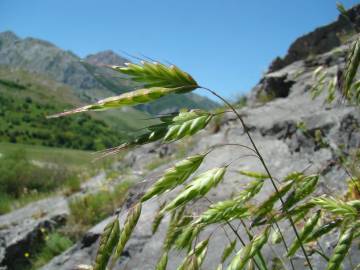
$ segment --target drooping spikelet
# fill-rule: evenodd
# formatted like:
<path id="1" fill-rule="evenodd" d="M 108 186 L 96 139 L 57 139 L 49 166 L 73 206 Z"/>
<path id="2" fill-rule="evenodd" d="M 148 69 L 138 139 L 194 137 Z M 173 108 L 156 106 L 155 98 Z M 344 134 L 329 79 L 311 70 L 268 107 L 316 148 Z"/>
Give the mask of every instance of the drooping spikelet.
<path id="1" fill-rule="evenodd" d="M 195 248 L 191 250 L 181 264 L 177 269 L 178 270 L 198 269 L 200 268 L 205 258 L 209 241 L 209 238 L 206 239 L 197 244 Z M 192 261 L 196 258 L 196 262 Z"/>
<path id="2" fill-rule="evenodd" d="M 143 202 L 157 195 L 159 195 L 176 187 L 186 181 L 189 176 L 196 171 L 201 164 L 205 156 L 206 155 L 194 155 L 176 163 L 173 167 L 167 170 L 162 177 L 151 186 L 141 199 Z"/>
<path id="3" fill-rule="evenodd" d="M 246 217 L 250 215 L 249 210 L 245 203 L 253 197 L 260 191 L 262 187 L 264 182 L 262 178 L 256 180 L 249 183 L 244 190 L 241 191 L 235 198 L 215 203 L 209 206 L 209 209 L 204 212 L 195 222 L 195 224 L 209 225 L 210 224 L 220 222 L 229 221 L 236 218 L 241 218 Z"/>
<path id="4" fill-rule="evenodd" d="M 358 68 L 360 63 L 360 39 L 357 39 L 352 45 L 343 74 L 343 76 L 341 79 L 342 90 L 344 97 L 348 98 L 352 98 L 351 97 L 352 94 L 350 90 Z"/>
<path id="5" fill-rule="evenodd" d="M 237 171 L 242 175 L 257 179 L 262 180 L 267 179 L 269 178 L 268 174 L 265 174 L 257 172 L 248 171 L 242 170 Z"/>
<path id="6" fill-rule="evenodd" d="M 169 211 L 181 206 L 194 199 L 202 197 L 207 194 L 210 189 L 218 185 L 221 181 L 226 171 L 226 167 L 221 167 L 219 168 L 215 168 L 207 171 L 197 176 L 185 187 L 183 191 L 168 204 L 164 209 L 164 211 Z"/>
<path id="7" fill-rule="evenodd" d="M 173 65 L 171 66 L 167 66 L 161 63 L 155 62 L 142 61 L 140 66 L 140 64 L 127 63 L 125 67 L 117 66 L 111 66 L 111 68 L 121 73 L 128 75 L 133 81 L 141 83 L 144 87 L 149 88 L 153 87 L 174 88 L 182 88 L 180 93 L 185 93 L 193 90 L 198 87 L 197 82 L 187 73 L 181 70 L 177 67 Z"/>
<path id="8" fill-rule="evenodd" d="M 288 257 L 292 257 L 300 247 L 302 242 L 312 233 L 319 220 L 321 212 L 319 211 L 317 211 L 314 216 L 311 217 L 305 224 L 302 230 L 299 234 L 299 236 L 298 238 L 296 237 L 290 247 L 287 253 L 287 254 Z"/>
<path id="9" fill-rule="evenodd" d="M 134 91 L 121 94 L 121 95 L 111 97 L 100 100 L 94 104 L 88 105 L 71 110 L 49 116 L 46 118 L 55 118 L 73 114 L 78 113 L 89 111 L 100 111 L 118 108 L 128 106 L 133 106 L 150 102 L 172 93 L 177 89 L 166 88 L 154 87 L 155 88 L 143 89 L 138 89 Z"/>
<path id="10" fill-rule="evenodd" d="M 254 257 L 261 250 L 263 246 L 267 241 L 269 236 L 270 230 L 270 226 L 269 226 L 265 228 L 265 230 L 255 237 L 250 243 L 245 246 L 235 255 L 227 269 L 228 270 L 240 270 L 244 268 L 250 259 Z"/>
<path id="11" fill-rule="evenodd" d="M 356 218 L 358 214 L 357 209 L 352 206 L 352 205 L 341 200 L 330 197 L 322 196 L 317 198 L 313 198 L 311 202 L 332 213 L 336 215 L 339 215 L 343 217 L 350 218 Z"/>
<path id="12" fill-rule="evenodd" d="M 167 265 L 168 261 L 168 252 L 164 252 L 157 264 L 155 270 L 166 270 Z"/>
<path id="13" fill-rule="evenodd" d="M 337 220 L 327 222 L 314 230 L 305 240 L 304 243 L 315 241 L 324 235 L 328 233 L 340 225 L 342 221 L 341 219 L 337 219 Z"/>
<path id="14" fill-rule="evenodd" d="M 254 213 L 254 218 L 252 223 L 252 227 L 257 225 L 270 213 L 274 206 L 277 201 L 289 191 L 294 183 L 294 181 L 288 181 L 279 187 L 278 192 L 274 192 L 262 203 L 257 207 Z"/>
<path id="15" fill-rule="evenodd" d="M 129 211 L 126 220 L 124 224 L 123 229 L 120 234 L 120 236 L 115 250 L 113 258 L 113 262 L 114 262 L 120 257 L 122 252 L 134 229 L 139 219 L 141 213 L 141 209 L 142 207 L 141 203 L 138 203 L 132 207 Z"/>
<path id="16" fill-rule="evenodd" d="M 99 246 L 95 260 L 95 264 L 93 268 L 95 270 L 105 270 L 111 255 L 117 243 L 118 238 L 120 233 L 119 221 L 117 217 L 116 218 L 107 224 L 101 236 Z"/>
<path id="17" fill-rule="evenodd" d="M 156 213 L 154 217 L 154 219 L 152 225 L 152 233 L 155 234 L 161 222 L 164 217 L 164 213 L 160 211 L 165 207 L 166 203 L 166 201 L 162 203 Z"/>
<path id="18" fill-rule="evenodd" d="M 166 135 L 164 137 L 164 141 L 168 142 L 177 140 L 182 138 L 185 136 L 189 136 L 194 134 L 200 130 L 204 129 L 210 121 L 212 119 L 213 115 L 207 112 L 200 110 L 192 110 L 188 111 L 181 111 L 178 116 L 174 117 L 172 121 L 168 127 Z"/>
<path id="19" fill-rule="evenodd" d="M 236 246 L 236 240 L 235 240 L 231 242 L 230 242 L 228 246 L 227 245 L 223 251 L 221 259 L 221 263 L 224 263 L 226 260 L 231 254 L 234 250 Z"/>
<path id="20" fill-rule="evenodd" d="M 302 178 L 300 182 L 298 180 L 297 185 L 293 192 L 289 194 L 289 195 L 285 201 L 283 207 L 283 211 L 286 211 L 296 204 L 298 202 L 302 200 L 309 195 L 314 191 L 318 181 L 319 177 L 318 175 L 312 175 Z"/>
<path id="21" fill-rule="evenodd" d="M 344 231 L 340 236 L 337 246 L 336 246 L 332 255 L 328 263 L 326 270 L 337 270 L 341 269 L 341 264 L 343 260 L 344 260 L 349 249 L 351 245 L 353 238 L 354 231 L 354 227 L 350 227 Z"/>
<path id="22" fill-rule="evenodd" d="M 169 67 L 159 63 L 142 62 L 142 65 L 130 64 L 126 67 L 111 66 L 113 69 L 120 72 L 128 75 L 135 81 L 141 83 L 144 88 L 122 94 L 118 96 L 110 97 L 99 101 L 93 104 L 74 109 L 50 116 L 47 118 L 53 118 L 88 111 L 96 111 L 112 109 L 127 106 L 132 106 L 145 103 L 156 100 L 164 96 L 175 93 L 176 94 L 186 93 L 198 88 L 196 81 L 187 73 L 174 66 Z"/>

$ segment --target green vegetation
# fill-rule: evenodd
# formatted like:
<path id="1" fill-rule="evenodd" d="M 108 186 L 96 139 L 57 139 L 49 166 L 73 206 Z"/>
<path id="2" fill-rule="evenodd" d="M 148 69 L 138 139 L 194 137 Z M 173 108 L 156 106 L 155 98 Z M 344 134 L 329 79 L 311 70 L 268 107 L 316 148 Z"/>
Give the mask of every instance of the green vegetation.
<path id="1" fill-rule="evenodd" d="M 131 181 L 127 181 L 125 180 L 111 189 L 107 187 L 100 191 L 95 193 L 77 197 L 72 200 L 69 205 L 70 209 L 70 215 L 68 223 L 65 229 L 67 235 L 69 235 L 76 239 L 78 237 L 90 227 L 96 224 L 115 212 L 115 210 L 121 207 L 127 198 L 127 192 L 131 186 Z"/>
<path id="2" fill-rule="evenodd" d="M 269 102 L 274 100 L 276 97 L 276 95 L 272 92 L 270 92 L 268 93 L 263 90 L 259 92 L 257 96 L 257 100 L 262 104 L 265 104 Z"/>
<path id="3" fill-rule="evenodd" d="M 41 163 L 37 164 L 28 158 L 27 153 L 23 150 L 17 150 L 1 157 L 0 168 L 0 202 L 1 200 L 0 214 L 5 213 L 15 208 L 22 206 L 30 201 L 39 199 L 45 197 L 59 189 L 65 189 L 69 192 L 74 192 L 79 190 L 80 186 L 80 181 L 76 172 L 60 162 L 52 163 Z"/>
<path id="4" fill-rule="evenodd" d="M 31 262 L 31 270 L 35 270 L 40 268 L 48 262 L 54 257 L 60 254 L 72 246 L 73 244 L 69 237 L 65 236 L 58 232 L 52 232 L 48 234 L 45 234 L 44 239 L 45 237 L 45 243 L 41 245 L 38 252 L 31 254 L 30 251 L 24 254 L 28 256 Z"/>
<path id="5" fill-rule="evenodd" d="M 112 147 L 119 144 L 133 133 L 137 133 L 143 126 L 154 123 L 154 120 L 145 120 L 150 117 L 142 112 L 132 109 L 128 110 L 123 113 L 117 113 L 107 112 L 94 116 L 90 114 L 86 114 L 64 119 L 49 120 L 45 117 L 51 114 L 80 104 L 80 100 L 73 94 L 73 90 L 63 85 L 39 76 L 34 76 L 24 71 L 11 71 L 5 68 L 0 68 L 0 142 L 6 142 L 39 145 L 55 147 L 90 150 L 100 150 L 106 148 Z"/>
<path id="6" fill-rule="evenodd" d="M 60 162 L 68 166 L 75 168 L 82 168 L 89 167 L 89 163 L 95 158 L 92 152 L 88 151 L 69 149 L 50 147 L 41 146 L 37 145 L 28 145 L 17 143 L 6 143 L 0 142 L 0 152 L 1 156 L 6 156 L 14 152 L 19 151 L 25 151 L 29 159 L 34 160 L 41 163 L 50 162 Z"/>

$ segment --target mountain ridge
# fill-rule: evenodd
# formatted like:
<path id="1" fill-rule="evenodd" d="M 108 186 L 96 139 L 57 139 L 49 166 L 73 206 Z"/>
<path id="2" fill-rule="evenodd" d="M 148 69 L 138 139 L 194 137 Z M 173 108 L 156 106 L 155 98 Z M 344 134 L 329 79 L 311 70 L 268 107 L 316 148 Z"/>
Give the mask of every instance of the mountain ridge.
<path id="1" fill-rule="evenodd" d="M 15 68 L 19 68 L 43 75 L 45 75 L 56 81 L 69 85 L 85 104 L 96 101 L 103 98 L 119 94 L 133 90 L 136 86 L 127 80 L 126 77 L 104 66 L 105 65 L 123 65 L 130 61 L 111 50 L 107 50 L 87 55 L 82 59 L 74 53 L 70 51 L 66 51 L 47 41 L 31 37 L 21 38 L 11 31 L 0 32 L 0 65 Z M 214 109 L 218 104 L 206 98 L 194 98 L 194 95 L 187 95 L 182 97 L 179 105 L 178 97 L 172 97 L 165 100 L 161 100 L 147 106 L 138 106 L 137 108 L 144 111 L 158 114 L 163 112 L 155 108 L 162 108 L 164 104 L 176 110 L 178 110 L 184 107 L 206 109 Z"/>

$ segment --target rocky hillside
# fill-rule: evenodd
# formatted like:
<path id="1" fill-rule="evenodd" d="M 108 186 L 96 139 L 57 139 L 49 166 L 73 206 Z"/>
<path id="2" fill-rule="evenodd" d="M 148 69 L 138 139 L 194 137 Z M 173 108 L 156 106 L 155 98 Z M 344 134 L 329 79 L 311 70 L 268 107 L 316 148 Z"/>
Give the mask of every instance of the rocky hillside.
<path id="1" fill-rule="evenodd" d="M 129 60 L 122 57 L 111 51 L 105 51 L 90 55 L 83 59 L 69 51 L 65 51 L 46 41 L 33 38 L 20 38 L 11 31 L 0 33 L 0 66 L 12 68 L 22 69 L 36 74 L 40 74 L 58 82 L 63 83 L 71 87 L 78 96 L 86 103 L 103 98 L 126 92 L 134 88 L 127 79 L 103 65 L 122 65 Z M 192 94 L 183 96 L 179 98 L 172 96 L 165 100 L 159 101 L 147 106 L 140 107 L 138 109 L 153 113 L 162 113 L 165 107 L 175 110 L 185 107 L 211 109 L 218 105 L 209 99 Z"/>
<path id="2" fill-rule="evenodd" d="M 341 151 L 346 154 L 360 147 L 360 112 L 358 108 L 343 104 L 337 92 L 335 102 L 331 105 L 324 103 L 326 93 L 321 94 L 317 99 L 312 100 L 310 90 L 314 83 L 313 72 L 318 66 L 323 65 L 329 77 L 335 75 L 345 62 L 345 56 L 349 47 L 347 42 L 359 36 L 354 34 L 347 41 L 311 57 L 301 57 L 267 73 L 254 88 L 249 99 L 249 105 L 239 111 L 250 129 L 256 143 L 275 179 L 280 179 L 290 172 L 306 170 L 307 173 L 318 173 L 322 175 L 318 187 L 317 194 L 343 195 L 346 190 L 346 172 L 334 162 Z M 61 221 L 56 221 L 52 208 L 44 201 L 42 205 L 45 214 L 36 219 L 31 213 L 38 205 L 29 205 L 25 212 L 24 208 L 0 218 L 0 265 L 7 269 L 13 269 L 8 264 L 21 258 L 23 248 L 31 249 L 33 236 L 38 234 L 40 224 L 56 224 L 60 227 L 69 214 L 65 203 L 61 206 L 63 211 L 57 210 Z M 162 200 L 154 198 L 144 204 L 141 217 L 131 239 L 128 243 L 121 259 L 114 269 L 153 270 L 159 257 L 163 239 L 169 222 L 169 217 L 165 217 L 156 234 L 151 233 L 151 222 Z M 119 166 L 127 166 L 127 170 L 119 176 L 119 182 L 131 175 L 138 184 L 132 191 L 127 206 L 131 205 L 139 196 L 145 187 L 162 175 L 165 169 L 172 166 L 165 161 L 176 159 L 181 145 L 180 141 L 177 145 L 166 145 L 152 144 L 141 147 L 127 154 Z M 262 172 L 262 167 L 258 160 L 248 154 L 246 150 L 232 146 L 218 148 L 209 155 L 199 169 L 200 172 L 228 162 L 237 159 L 225 176 L 224 181 L 206 197 L 212 201 L 224 200 L 239 190 L 250 180 L 238 174 L 239 169 Z M 109 219 L 107 219 L 90 229 L 81 240 L 64 253 L 56 257 L 41 269 L 48 270 L 61 270 L 78 269 L 79 264 L 92 264 L 98 245 L 99 236 Z M 219 131 L 215 133 L 208 129 L 193 138 L 191 142 L 184 141 L 188 151 L 186 155 L 204 152 L 213 144 L 233 143 L 249 145 L 249 141 L 235 117 L 229 113 L 221 121 Z M 202 269 L 213 269 L 219 263 L 222 248 L 229 242 L 223 230 L 217 230 L 211 239 L 208 252 Z M 182 259 L 183 253 L 174 250 L 170 255 L 168 270 L 175 269 Z M 327 257 L 336 243 L 336 233 L 321 243 Z M 208 200 L 202 199 L 194 204 L 191 210 L 195 215 L 209 206 Z M 310 256 L 315 269 L 325 269 L 325 261 L 315 253 Z M 273 264 L 271 248 L 265 247 L 264 254 L 271 268 Z M 305 262 L 303 257 L 297 256 L 294 261 L 296 269 L 301 269 Z M 264 93 L 272 93 L 270 100 L 259 102 L 259 94 Z M 354 249 L 352 264 L 357 265 L 360 261 L 358 250 Z M 154 160 L 162 160 L 161 166 L 149 168 L 148 163 L 153 164 Z M 286 240 L 291 238 L 291 228 L 284 227 Z M 122 222 L 126 216 L 127 210 L 125 206 L 120 215 Z M 264 196 L 272 191 L 271 185 L 266 185 Z M 347 259 L 344 263 L 344 270 L 352 269 Z M 177 189 L 165 196 L 172 199 L 177 193 Z M 210 227 L 200 238 L 212 232 L 216 227 Z M 284 254 L 284 250 L 280 246 L 275 248 L 278 254 Z M 236 238 L 231 231 L 227 230 L 226 234 L 232 239 Z M 239 230 L 240 235 L 246 239 L 246 232 Z M 356 13 L 360 9 L 355 7 Z"/>

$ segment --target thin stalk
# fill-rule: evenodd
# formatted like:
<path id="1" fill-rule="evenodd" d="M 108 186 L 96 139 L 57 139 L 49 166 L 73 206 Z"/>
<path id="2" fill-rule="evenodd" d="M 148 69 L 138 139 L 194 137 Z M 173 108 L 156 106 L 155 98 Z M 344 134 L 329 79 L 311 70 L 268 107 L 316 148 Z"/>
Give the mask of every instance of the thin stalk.
<path id="1" fill-rule="evenodd" d="M 251 135 L 250 134 L 249 130 L 245 123 L 243 119 L 233 106 L 225 99 L 214 91 L 210 89 L 205 87 L 199 86 L 199 88 L 206 90 L 224 102 L 235 114 L 240 121 L 245 133 L 250 141 L 252 146 L 254 149 L 259 158 L 259 159 L 268 175 L 271 182 L 279 198 L 282 205 L 283 207 L 284 205 L 284 201 L 282 197 L 283 196 L 280 196 L 278 188 L 265 162 L 263 157 L 259 151 Z M 309 258 L 307 254 L 294 222 L 291 216 L 289 215 L 287 209 L 286 211 L 286 215 L 297 238 L 300 244 L 300 246 L 310 269 L 313 270 L 313 268 Z"/>
<path id="2" fill-rule="evenodd" d="M 227 225 L 228 225 L 239 240 L 244 247 L 246 246 L 246 244 L 237 231 L 232 225 L 229 221 L 226 221 Z M 254 262 L 257 268 L 260 270 L 262 269 L 259 265 L 255 259 Z M 265 265 L 266 267 L 266 264 Z"/>
<path id="3" fill-rule="evenodd" d="M 324 260 L 328 262 L 330 259 L 328 256 L 326 256 L 324 252 L 317 249 L 314 249 L 314 252 L 320 255 Z"/>
<path id="4" fill-rule="evenodd" d="M 274 223 L 278 230 L 283 243 L 286 251 L 287 252 L 289 251 L 288 246 L 286 242 L 283 234 L 277 221 L 276 222 L 276 219 Z M 289 258 L 292 269 L 295 270 L 295 269 L 292 258 Z"/>
<path id="5" fill-rule="evenodd" d="M 274 254 L 280 261 L 282 264 L 284 268 L 285 269 L 287 270 L 288 269 L 284 260 L 283 261 L 283 256 L 280 256 L 269 242 L 268 246 L 269 244 L 269 247 Z"/>
<path id="6" fill-rule="evenodd" d="M 244 221 L 240 217 L 240 221 L 246 232 L 248 236 L 250 241 L 253 239 L 253 235 L 246 225 Z M 261 252 L 261 250 L 257 253 L 258 255 L 262 265 L 266 267 L 266 263 L 264 258 Z"/>

